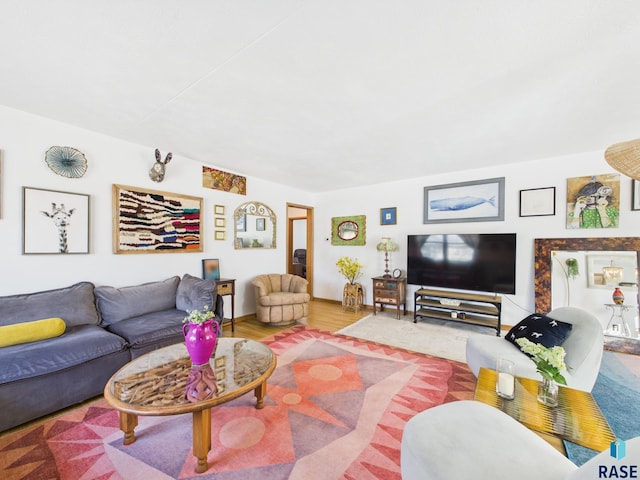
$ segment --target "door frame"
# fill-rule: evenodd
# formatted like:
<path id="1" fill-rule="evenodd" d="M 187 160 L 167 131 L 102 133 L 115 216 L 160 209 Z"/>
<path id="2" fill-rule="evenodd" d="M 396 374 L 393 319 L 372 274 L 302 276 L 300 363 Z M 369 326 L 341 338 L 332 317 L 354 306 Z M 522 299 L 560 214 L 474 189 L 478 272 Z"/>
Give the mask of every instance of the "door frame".
<path id="1" fill-rule="evenodd" d="M 287 273 L 292 273 L 293 269 L 293 221 L 306 218 L 306 248 L 307 252 L 306 259 L 306 276 L 308 283 L 308 292 L 313 300 L 313 274 L 314 270 L 313 259 L 313 227 L 314 209 L 310 206 L 292 203 L 287 202 L 286 207 L 287 207 L 286 258 L 286 269 Z M 289 217 L 289 207 L 305 210 L 307 212 L 305 217 Z"/>

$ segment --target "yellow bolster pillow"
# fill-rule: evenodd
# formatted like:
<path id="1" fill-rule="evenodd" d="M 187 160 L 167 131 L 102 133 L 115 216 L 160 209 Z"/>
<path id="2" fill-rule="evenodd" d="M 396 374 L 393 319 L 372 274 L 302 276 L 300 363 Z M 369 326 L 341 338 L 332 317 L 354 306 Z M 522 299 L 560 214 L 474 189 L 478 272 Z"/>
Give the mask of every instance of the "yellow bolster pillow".
<path id="1" fill-rule="evenodd" d="M 50 318 L 40 320 L 3 326 L 0 326 L 0 347 L 10 346 L 20 344 L 38 341 L 56 337 L 62 335 L 66 328 L 65 322 L 60 318 Z"/>

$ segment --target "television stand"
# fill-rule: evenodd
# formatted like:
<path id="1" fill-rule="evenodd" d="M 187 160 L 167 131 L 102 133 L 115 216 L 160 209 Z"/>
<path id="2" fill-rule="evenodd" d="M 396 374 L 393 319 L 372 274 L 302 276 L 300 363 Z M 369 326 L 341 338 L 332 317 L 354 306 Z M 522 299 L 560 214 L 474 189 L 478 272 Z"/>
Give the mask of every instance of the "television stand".
<path id="1" fill-rule="evenodd" d="M 415 291 L 414 297 L 415 305 L 413 322 L 417 323 L 418 319 L 429 318 L 460 322 L 494 328 L 497 336 L 500 336 L 501 328 L 501 308 L 502 298 L 496 295 L 438 290 L 434 289 L 421 288 Z"/>

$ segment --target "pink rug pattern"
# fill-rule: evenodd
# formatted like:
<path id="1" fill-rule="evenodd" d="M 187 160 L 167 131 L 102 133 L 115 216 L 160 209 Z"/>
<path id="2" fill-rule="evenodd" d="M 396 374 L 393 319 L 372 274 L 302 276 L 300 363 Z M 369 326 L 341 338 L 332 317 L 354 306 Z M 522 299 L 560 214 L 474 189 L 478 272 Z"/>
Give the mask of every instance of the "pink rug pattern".
<path id="1" fill-rule="evenodd" d="M 73 480 L 187 479 L 196 478 L 221 480 L 280 479 L 331 479 L 360 480 L 400 479 L 400 444 L 404 423 L 420 411 L 450 401 L 473 398 L 475 379 L 465 364 L 304 327 L 298 326 L 263 340 L 278 356 L 278 367 L 269 379 L 264 410 L 255 410 L 255 397 L 251 393 L 212 410 L 212 448 L 208 458 L 210 469 L 202 474 L 194 474 L 190 415 L 167 417 L 139 417 L 136 443 L 123 447 L 117 413 L 101 399 L 40 424 L 0 437 L 0 478 L 26 480 L 56 479 Z"/>

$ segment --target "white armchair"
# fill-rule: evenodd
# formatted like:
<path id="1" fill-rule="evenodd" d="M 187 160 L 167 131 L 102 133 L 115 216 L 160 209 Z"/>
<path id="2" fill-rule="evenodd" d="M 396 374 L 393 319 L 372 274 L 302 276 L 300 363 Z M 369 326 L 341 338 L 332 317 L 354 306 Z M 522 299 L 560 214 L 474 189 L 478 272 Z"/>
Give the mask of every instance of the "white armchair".
<path id="1" fill-rule="evenodd" d="M 552 310 L 547 316 L 560 321 L 572 324 L 572 329 L 562 345 L 566 352 L 565 362 L 569 370 L 563 373 L 569 387 L 585 391 L 591 391 L 599 373 L 603 352 L 603 334 L 602 327 L 598 319 L 587 311 L 573 307 L 563 307 Z M 495 369 L 497 358 L 503 358 L 513 361 L 515 365 L 515 376 L 537 379 L 541 379 L 532 360 L 518 349 L 515 345 L 501 337 L 478 334 L 474 334 L 467 339 L 466 348 L 466 360 L 469 367 L 477 378 L 481 367 Z"/>
<path id="2" fill-rule="evenodd" d="M 610 471 L 613 465 L 619 474 L 621 465 L 636 466 L 640 463 L 640 436 L 626 442 L 626 456 L 619 460 L 610 456 L 609 451 L 602 452 L 579 468 L 539 436 L 500 410 L 480 402 L 469 400 L 444 404 L 419 413 L 407 422 L 403 433 L 401 447 L 401 474 L 403 480 L 457 480 L 461 479 L 524 480 L 557 479 L 580 480 L 603 478 L 599 475 L 601 466 L 606 466 Z"/>

